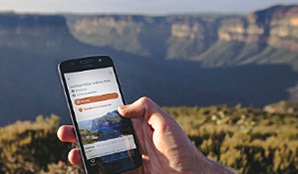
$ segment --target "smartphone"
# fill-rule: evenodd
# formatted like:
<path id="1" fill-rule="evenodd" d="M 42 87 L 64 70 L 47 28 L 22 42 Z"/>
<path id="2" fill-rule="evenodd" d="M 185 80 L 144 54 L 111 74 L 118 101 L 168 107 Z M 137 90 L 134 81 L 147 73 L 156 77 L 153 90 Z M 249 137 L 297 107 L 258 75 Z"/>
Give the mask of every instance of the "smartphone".
<path id="1" fill-rule="evenodd" d="M 81 152 L 82 159 L 85 170 L 87 174 L 104 173 L 119 173 L 140 167 L 141 165 L 141 157 L 138 146 L 137 141 L 132 123 L 130 119 L 120 116 L 117 111 L 117 107 L 125 104 L 124 98 L 120 86 L 113 61 L 109 56 L 89 56 L 89 57 L 67 60 L 60 63 L 58 67 L 60 77 L 75 130 L 76 136 Z"/>

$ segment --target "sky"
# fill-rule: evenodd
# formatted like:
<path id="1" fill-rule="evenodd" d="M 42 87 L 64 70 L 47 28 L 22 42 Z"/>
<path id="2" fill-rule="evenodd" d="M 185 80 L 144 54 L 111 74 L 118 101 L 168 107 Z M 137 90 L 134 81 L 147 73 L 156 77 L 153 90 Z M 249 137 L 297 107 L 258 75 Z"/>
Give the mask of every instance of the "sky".
<path id="1" fill-rule="evenodd" d="M 173 14 L 196 13 L 213 13 L 236 14 L 243 14 L 261 9 L 278 4 L 298 4 L 298 0 L 0 0 L 0 11 L 12 11 L 22 13 L 85 13 L 89 14 L 96 13 L 110 13 L 141 14 Z"/>

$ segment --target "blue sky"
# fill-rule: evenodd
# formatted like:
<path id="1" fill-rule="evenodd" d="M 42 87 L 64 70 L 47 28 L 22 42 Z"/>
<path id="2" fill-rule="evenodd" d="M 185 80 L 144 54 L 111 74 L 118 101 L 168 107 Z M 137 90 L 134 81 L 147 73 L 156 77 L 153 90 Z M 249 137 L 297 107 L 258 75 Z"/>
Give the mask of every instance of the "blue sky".
<path id="1" fill-rule="evenodd" d="M 141 14 L 160 14 L 183 13 L 204 13 L 208 12 L 217 13 L 246 13 L 278 4 L 298 4 L 298 0 L 0 0 L 0 11 L 30 12 L 31 13 L 61 13 L 65 12 L 78 13 L 118 13 Z"/>

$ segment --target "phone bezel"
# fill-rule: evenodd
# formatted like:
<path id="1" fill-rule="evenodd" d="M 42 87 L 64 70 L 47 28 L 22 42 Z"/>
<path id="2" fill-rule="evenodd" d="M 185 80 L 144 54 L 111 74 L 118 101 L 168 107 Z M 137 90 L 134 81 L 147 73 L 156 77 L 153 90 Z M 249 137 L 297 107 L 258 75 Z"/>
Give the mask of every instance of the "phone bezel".
<path id="1" fill-rule="evenodd" d="M 72 122 L 75 128 L 75 134 L 78 141 L 79 141 L 78 144 L 81 151 L 83 163 L 86 172 L 87 174 L 89 169 L 88 162 L 86 155 L 85 150 L 83 147 L 82 140 L 79 131 L 79 129 L 75 114 L 73 105 L 71 101 L 70 94 L 67 87 L 66 80 L 64 74 L 66 73 L 79 72 L 89 70 L 104 68 L 108 67 L 112 67 L 114 71 L 117 84 L 117 86 L 121 95 L 121 99 L 124 105 L 126 103 L 124 99 L 123 93 L 121 89 L 120 83 L 114 63 L 111 57 L 107 56 L 100 56 L 94 55 L 96 56 L 89 56 L 67 60 L 64 61 L 59 64 L 58 67 L 59 74 L 66 100 L 69 112 L 70 112 Z M 136 168 L 140 167 L 142 163 L 141 156 L 139 150 L 138 144 L 133 125 L 131 121 L 130 122 L 130 123 L 133 129 L 133 135 L 136 146 L 137 147 L 135 151 L 136 155 L 134 157 Z M 92 60 L 92 62 L 84 63 L 81 62 L 85 60 Z M 124 172 L 128 170 L 124 170 L 120 172 Z M 132 169 L 127 169 L 130 170 Z"/>

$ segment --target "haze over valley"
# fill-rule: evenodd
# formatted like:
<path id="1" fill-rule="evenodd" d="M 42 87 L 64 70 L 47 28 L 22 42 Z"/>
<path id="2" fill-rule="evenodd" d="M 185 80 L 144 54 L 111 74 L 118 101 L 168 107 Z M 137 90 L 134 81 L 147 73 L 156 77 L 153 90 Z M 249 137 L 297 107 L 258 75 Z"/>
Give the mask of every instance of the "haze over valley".
<path id="1" fill-rule="evenodd" d="M 62 117 L 62 122 L 70 122 L 68 113 L 57 72 L 57 64 L 63 60 L 93 54 L 109 55 L 114 58 L 126 100 L 129 103 L 144 95 L 151 97 L 159 104 L 163 106 L 204 106 L 220 104 L 227 104 L 233 106 L 239 104 L 246 106 L 252 105 L 261 108 L 265 105 L 283 100 L 298 100 L 298 5 L 290 6 L 277 6 L 243 15 L 179 15 L 157 16 L 129 15 L 52 15 L 5 13 L 0 13 L 0 51 L 1 55 L 0 74 L 0 99 L 1 103 L 0 112 L 1 120 L 0 125 L 10 124 L 18 119 L 23 120 L 33 119 L 40 114 L 45 115 L 56 114 Z"/>

